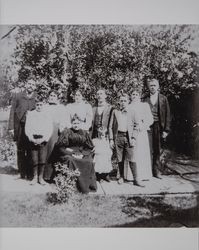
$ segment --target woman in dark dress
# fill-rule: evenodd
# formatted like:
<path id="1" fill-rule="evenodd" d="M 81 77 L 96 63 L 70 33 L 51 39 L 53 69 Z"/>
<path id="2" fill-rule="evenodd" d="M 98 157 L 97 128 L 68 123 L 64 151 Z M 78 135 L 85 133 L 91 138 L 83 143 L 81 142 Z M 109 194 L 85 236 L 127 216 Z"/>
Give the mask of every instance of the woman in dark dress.
<path id="1" fill-rule="evenodd" d="M 77 178 L 77 185 L 79 190 L 83 193 L 87 193 L 90 191 L 94 191 L 97 189 L 93 159 L 93 152 L 94 146 L 90 137 L 88 133 L 80 128 L 81 126 L 81 119 L 75 114 L 71 121 L 72 125 L 72 128 L 65 128 L 60 135 L 58 140 L 55 146 L 55 150 L 54 154 L 56 161 L 63 163 L 68 165 L 69 169 L 75 170 L 78 169 L 81 175 Z"/>

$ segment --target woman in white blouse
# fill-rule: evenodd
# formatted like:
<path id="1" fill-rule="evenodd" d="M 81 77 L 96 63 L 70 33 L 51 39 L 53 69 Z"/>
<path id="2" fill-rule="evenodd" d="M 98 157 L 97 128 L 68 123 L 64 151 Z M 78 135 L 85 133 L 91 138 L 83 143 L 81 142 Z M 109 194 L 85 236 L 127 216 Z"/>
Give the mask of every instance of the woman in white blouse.
<path id="1" fill-rule="evenodd" d="M 83 100 L 83 96 L 80 90 L 78 90 L 75 92 L 74 99 L 75 101 L 72 103 L 67 105 L 67 122 L 66 127 L 70 128 L 72 127 L 71 123 L 72 117 L 74 117 L 75 114 L 81 119 L 82 123 L 82 125 L 81 129 L 88 131 L 90 128 L 92 124 L 93 114 L 92 110 L 92 106 L 90 104 Z"/>
<path id="2" fill-rule="evenodd" d="M 62 103 L 61 105 L 58 97 L 58 93 L 56 90 L 52 90 L 49 92 L 48 103 L 45 105 L 44 110 L 46 114 L 50 115 L 53 121 L 53 132 L 49 141 L 48 140 L 47 149 L 47 160 L 44 172 L 44 179 L 49 182 L 53 181 L 54 173 L 54 168 L 52 163 L 51 162 L 51 155 L 53 151 L 55 143 L 57 142 L 59 134 L 62 132 L 65 127 L 66 121 L 65 107 Z"/>
<path id="3" fill-rule="evenodd" d="M 138 90 L 134 90 L 131 95 L 132 103 L 131 101 L 130 107 L 134 109 L 138 115 L 139 117 L 139 131 L 136 144 L 137 146 L 137 153 L 136 157 L 137 167 L 139 178 L 141 180 L 150 180 L 152 177 L 152 171 L 151 160 L 150 149 L 149 145 L 148 132 L 150 125 L 152 125 L 153 121 L 153 117 L 148 103 L 145 103 L 141 102 L 141 92 Z"/>

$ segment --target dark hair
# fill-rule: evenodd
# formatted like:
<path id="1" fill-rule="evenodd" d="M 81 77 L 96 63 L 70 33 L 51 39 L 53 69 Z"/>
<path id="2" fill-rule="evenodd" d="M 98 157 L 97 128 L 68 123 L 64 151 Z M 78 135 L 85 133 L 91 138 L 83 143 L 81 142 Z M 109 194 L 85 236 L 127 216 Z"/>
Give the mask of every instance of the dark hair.
<path id="1" fill-rule="evenodd" d="M 122 90 L 118 93 L 118 98 L 121 99 L 119 98 L 124 97 L 128 99 L 129 101 L 129 95 Z"/>
<path id="2" fill-rule="evenodd" d="M 131 89 L 130 94 L 131 96 L 133 92 L 135 92 L 139 93 L 140 97 L 142 94 L 142 89 L 138 87 L 134 87 L 136 88 Z"/>
<path id="3" fill-rule="evenodd" d="M 42 96 L 38 95 L 35 97 L 35 101 L 36 103 L 39 102 L 44 102 L 44 98 Z"/>
<path id="4" fill-rule="evenodd" d="M 84 96 L 83 90 L 80 88 L 78 88 L 73 91 L 72 92 L 70 96 L 71 96 L 74 101 L 75 97 L 75 96 L 78 91 L 82 96 L 83 101 L 85 99 Z"/>
<path id="5" fill-rule="evenodd" d="M 51 89 L 49 92 L 49 96 L 51 93 L 55 93 L 58 97 L 59 96 L 58 91 L 54 89 Z"/>
<path id="6" fill-rule="evenodd" d="M 82 96 L 83 97 L 84 97 L 84 93 L 83 89 L 79 88 L 75 89 L 72 93 L 73 96 L 75 96 L 78 91 Z"/>
<path id="7" fill-rule="evenodd" d="M 104 91 L 105 95 L 107 90 L 103 87 L 101 87 L 97 89 L 96 93 L 101 90 L 102 91 Z"/>
<path id="8" fill-rule="evenodd" d="M 34 78 L 30 77 L 28 79 L 27 77 L 26 83 L 31 82 L 35 84 L 36 86 L 36 82 L 32 79 Z"/>
<path id="9" fill-rule="evenodd" d="M 148 79 L 147 82 L 147 86 L 148 86 L 150 82 L 157 82 L 155 83 L 159 86 L 157 87 L 160 87 L 159 80 L 155 78 L 151 78 L 153 79 Z"/>

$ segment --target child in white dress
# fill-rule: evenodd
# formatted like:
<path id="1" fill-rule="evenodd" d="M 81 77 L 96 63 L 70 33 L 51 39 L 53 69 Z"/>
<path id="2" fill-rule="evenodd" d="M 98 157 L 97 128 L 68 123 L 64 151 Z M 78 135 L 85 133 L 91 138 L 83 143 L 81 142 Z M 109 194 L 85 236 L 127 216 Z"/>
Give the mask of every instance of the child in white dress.
<path id="1" fill-rule="evenodd" d="M 99 134 L 99 138 L 97 138 L 93 139 L 93 143 L 95 147 L 95 154 L 94 158 L 95 168 L 96 173 L 97 181 L 101 181 L 100 182 L 104 180 L 110 182 L 109 172 L 110 173 L 112 169 L 111 156 L 112 158 L 112 151 L 109 144 L 109 140 L 106 137 L 106 129 L 102 128 L 100 128 L 99 131 L 98 136 Z"/>

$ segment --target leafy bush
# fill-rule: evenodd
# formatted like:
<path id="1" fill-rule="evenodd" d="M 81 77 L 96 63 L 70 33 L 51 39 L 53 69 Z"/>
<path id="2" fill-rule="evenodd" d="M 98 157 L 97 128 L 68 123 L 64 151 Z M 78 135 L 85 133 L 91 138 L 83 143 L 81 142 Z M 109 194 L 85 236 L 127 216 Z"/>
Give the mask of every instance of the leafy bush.
<path id="1" fill-rule="evenodd" d="M 130 26 L 108 25 L 56 25 L 50 26 L 35 25 L 27 26 L 19 26 L 16 38 L 16 46 L 13 59 L 13 64 L 18 67 L 18 76 L 15 83 L 25 83 L 27 78 L 32 77 L 38 82 L 38 91 L 47 98 L 49 89 L 56 88 L 62 96 L 63 101 L 71 101 L 70 95 L 76 88 L 80 87 L 84 94 L 85 98 L 93 103 L 95 100 L 96 89 L 100 86 L 107 88 L 109 102 L 116 104 L 116 99 L 118 91 L 122 89 L 128 91 L 137 86 L 142 88 L 148 78 L 154 77 L 159 79 L 161 86 L 161 91 L 168 96 L 179 98 L 183 90 L 193 90 L 199 86 L 197 81 L 199 61 L 196 53 L 190 50 L 190 45 L 198 26 L 175 25 L 149 26 Z"/>
<path id="2" fill-rule="evenodd" d="M 194 112 L 193 110 L 198 110 L 197 105 L 191 96 L 198 90 L 199 84 L 199 56 L 191 45 L 193 40 L 198 41 L 199 35 L 199 25 L 141 25 L 137 26 L 123 25 L 19 25 L 17 29 L 15 40 L 16 45 L 11 62 L 5 69 L 2 75 L 1 85 L 3 86 L 4 93 L 10 93 L 7 89 L 20 88 L 24 87 L 28 78 L 31 77 L 38 83 L 38 93 L 47 99 L 50 88 L 58 90 L 60 97 L 64 103 L 72 102 L 72 94 L 74 90 L 80 87 L 86 99 L 93 104 L 95 100 L 96 89 L 100 87 L 106 87 L 108 96 L 108 102 L 117 105 L 117 94 L 122 89 L 129 93 L 135 87 L 143 88 L 143 94 L 147 93 L 145 85 L 148 78 L 156 78 L 160 81 L 161 92 L 169 98 L 173 118 L 172 125 L 173 131 L 171 143 L 182 141 L 181 145 L 183 145 L 182 151 L 186 151 L 187 143 L 197 148 L 196 144 L 191 142 L 189 135 L 193 133 L 193 124 L 198 123 L 198 111 Z M 187 107 L 193 107 L 191 112 Z M 188 154 L 192 150 L 189 146 Z M 186 103 L 186 110 L 184 107 L 183 103 Z M 189 119 L 184 119 L 186 115 Z"/>
<path id="3" fill-rule="evenodd" d="M 0 160 L 2 162 L 8 162 L 10 164 L 15 164 L 16 162 L 16 148 L 15 144 L 10 137 L 7 132 L 7 123 L 2 123 L 1 121 L 0 126 Z"/>
<path id="4" fill-rule="evenodd" d="M 66 202 L 69 200 L 69 199 L 77 190 L 76 184 L 77 178 L 80 174 L 79 170 L 72 170 L 68 168 L 67 164 L 64 164 L 58 163 L 54 165 L 57 173 L 55 178 L 54 178 L 56 186 L 57 191 L 56 196 L 56 200 L 61 203 Z"/>
<path id="5" fill-rule="evenodd" d="M 15 161 L 16 163 L 16 150 L 15 146 L 13 142 L 7 139 L 1 139 L 0 142 L 0 161 L 3 162 L 1 161 L 6 161 L 13 164 Z"/>

